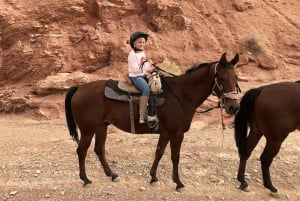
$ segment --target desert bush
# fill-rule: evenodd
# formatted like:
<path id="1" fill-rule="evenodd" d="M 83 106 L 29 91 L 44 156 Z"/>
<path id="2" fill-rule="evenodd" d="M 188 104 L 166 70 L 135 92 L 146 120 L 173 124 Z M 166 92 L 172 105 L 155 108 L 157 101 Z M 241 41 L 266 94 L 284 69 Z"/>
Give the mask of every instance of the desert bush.
<path id="1" fill-rule="evenodd" d="M 244 44 L 244 46 L 248 51 L 257 56 L 264 52 L 265 44 L 266 44 L 266 40 L 263 34 L 257 30 L 254 30 L 250 32 L 249 36 L 245 39 Z"/>

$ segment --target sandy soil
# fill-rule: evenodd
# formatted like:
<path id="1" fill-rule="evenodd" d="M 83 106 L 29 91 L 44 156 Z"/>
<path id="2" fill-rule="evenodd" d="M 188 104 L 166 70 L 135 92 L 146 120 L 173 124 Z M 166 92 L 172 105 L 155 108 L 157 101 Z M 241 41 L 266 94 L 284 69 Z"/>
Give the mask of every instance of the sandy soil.
<path id="1" fill-rule="evenodd" d="M 209 200 L 222 200 L 231 201 L 254 200 L 267 201 L 276 199 L 262 185 L 259 157 L 264 145 L 264 139 L 258 145 L 248 162 L 247 177 L 252 191 L 245 193 L 238 189 L 239 184 L 236 179 L 236 175 L 238 163 L 238 157 L 233 137 L 233 130 L 229 128 L 222 130 L 220 122 L 220 118 L 216 118 L 217 110 L 209 114 L 196 115 L 191 128 L 186 134 L 182 147 L 180 165 L 180 177 L 187 187 L 180 193 L 175 191 L 175 185 L 171 179 L 171 169 L 170 150 L 168 146 L 158 168 L 159 186 L 153 186 L 149 184 L 150 178 L 149 173 L 158 137 L 157 135 L 134 135 L 120 131 L 113 127 L 109 128 L 109 135 L 107 141 L 107 158 L 113 170 L 119 174 L 121 182 L 113 182 L 106 177 L 94 152 L 92 144 L 89 150 L 86 162 L 88 176 L 94 182 L 89 187 L 82 187 L 83 183 L 79 178 L 78 162 L 76 152 L 77 145 L 71 139 L 67 130 L 64 118 L 38 121 L 22 116 L 0 115 L 0 131 L 1 135 L 0 146 L 1 150 L 0 165 L 0 196 L 2 200 L 109 200 L 113 201 L 122 200 Z M 284 143 L 279 154 L 275 159 L 271 168 L 274 184 L 279 190 L 280 200 L 299 200 L 300 190 L 299 156 L 300 132 L 298 131 L 291 134 Z"/>

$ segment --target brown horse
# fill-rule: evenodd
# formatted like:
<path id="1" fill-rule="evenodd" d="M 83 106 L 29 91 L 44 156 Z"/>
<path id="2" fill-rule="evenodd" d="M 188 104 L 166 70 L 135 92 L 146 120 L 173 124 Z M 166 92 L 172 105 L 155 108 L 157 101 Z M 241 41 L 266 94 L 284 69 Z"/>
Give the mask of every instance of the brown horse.
<path id="1" fill-rule="evenodd" d="M 163 77 L 162 80 L 164 86 L 165 100 L 164 104 L 156 108 L 156 113 L 159 120 L 159 138 L 153 163 L 150 171 L 151 179 L 151 183 L 158 181 L 156 174 L 159 162 L 169 141 L 171 150 L 171 158 L 173 165 L 173 181 L 177 184 L 176 189 L 179 190 L 185 186 L 180 180 L 178 170 L 181 145 L 184 137 L 184 133 L 189 130 L 196 108 L 202 104 L 212 92 L 216 93 L 225 109 L 227 113 L 232 115 L 236 113 L 239 108 L 239 104 L 237 98 L 237 78 L 234 67 L 240 58 L 238 54 L 229 62 L 226 58 L 226 53 L 224 53 L 218 62 L 206 63 L 190 68 L 185 74 L 175 77 Z M 91 183 L 86 174 L 85 165 L 86 153 L 95 134 L 95 145 L 94 150 L 98 157 L 103 167 L 105 174 L 115 181 L 118 175 L 111 170 L 105 158 L 105 145 L 107 134 L 107 127 L 111 124 L 126 132 L 131 132 L 130 115 L 129 103 L 109 99 L 104 96 L 104 91 L 107 80 L 99 80 L 76 87 L 72 87 L 68 92 L 65 99 L 65 108 L 67 122 L 70 134 L 78 144 L 77 152 L 79 160 L 80 178 L 84 181 L 84 185 Z M 135 127 L 136 133 L 141 134 L 150 133 L 149 127 L 145 124 L 135 123 Z M 138 122 L 138 106 L 136 103 L 133 108 L 135 122 Z M 81 135 L 79 141 L 76 125 L 78 125 Z"/>
<path id="2" fill-rule="evenodd" d="M 239 112 L 235 115 L 235 138 L 239 153 L 240 161 L 237 178 L 241 183 L 240 189 L 247 190 L 248 185 L 245 179 L 245 171 L 247 159 L 250 157 L 251 153 L 263 135 L 266 137 L 266 145 L 263 152 L 260 157 L 263 179 L 264 186 L 275 193 L 277 190 L 273 185 L 271 181 L 269 169 L 274 157 L 276 156 L 280 149 L 282 143 L 290 132 L 300 128 L 300 84 L 297 82 L 283 82 L 272 84 L 249 90 L 245 94 L 241 99 Z M 247 134 L 249 125 L 251 131 Z"/>

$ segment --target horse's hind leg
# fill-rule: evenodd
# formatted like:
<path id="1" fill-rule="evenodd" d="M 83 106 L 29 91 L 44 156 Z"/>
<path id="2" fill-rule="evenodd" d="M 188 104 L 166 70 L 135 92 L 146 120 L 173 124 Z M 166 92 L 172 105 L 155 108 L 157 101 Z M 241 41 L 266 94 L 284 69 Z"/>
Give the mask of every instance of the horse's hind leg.
<path id="1" fill-rule="evenodd" d="M 85 165 L 85 160 L 87 153 L 87 151 L 91 143 L 93 137 L 93 133 L 82 132 L 81 130 L 81 136 L 77 150 L 78 157 L 79 161 L 80 177 L 84 182 L 84 186 L 88 184 L 92 183 L 88 178 L 86 174 Z"/>
<path id="2" fill-rule="evenodd" d="M 154 160 L 150 171 L 151 179 L 150 183 L 152 184 L 158 181 L 156 173 L 157 173 L 157 170 L 159 162 L 163 156 L 167 143 L 168 145 L 169 139 L 170 138 L 166 137 L 167 135 L 160 134 L 159 139 L 156 150 L 155 154 L 155 158 Z"/>
<path id="3" fill-rule="evenodd" d="M 245 155 L 240 156 L 240 163 L 239 165 L 237 178 L 240 183 L 240 188 L 245 191 L 247 191 L 248 184 L 245 179 L 245 173 L 247 160 L 248 160 L 254 148 L 255 148 L 259 141 L 262 136 L 262 134 L 258 131 L 252 128 L 249 133 L 247 140 L 247 150 L 245 153 Z"/>
<path id="4" fill-rule="evenodd" d="M 276 193 L 277 191 L 277 189 L 273 186 L 270 175 L 269 169 L 270 167 L 274 157 L 276 156 L 280 149 L 282 142 L 283 141 L 271 141 L 267 139 L 266 147 L 265 148 L 260 158 L 261 162 L 262 173 L 263 177 L 264 186 L 269 189 L 273 192 Z"/>
<path id="5" fill-rule="evenodd" d="M 101 163 L 103 168 L 106 175 L 112 178 L 112 181 L 115 181 L 118 176 L 118 175 L 113 172 L 112 171 L 109 166 L 106 160 L 105 155 L 105 145 L 107 134 L 107 125 L 101 125 L 103 126 L 99 126 L 96 130 L 95 145 L 95 146 L 94 150 L 98 157 Z"/>

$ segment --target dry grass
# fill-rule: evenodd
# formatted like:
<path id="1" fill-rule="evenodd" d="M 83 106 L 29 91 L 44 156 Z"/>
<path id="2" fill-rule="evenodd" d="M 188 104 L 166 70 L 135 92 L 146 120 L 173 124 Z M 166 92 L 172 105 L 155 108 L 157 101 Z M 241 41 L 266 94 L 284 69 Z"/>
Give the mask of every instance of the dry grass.
<path id="1" fill-rule="evenodd" d="M 157 64 L 160 68 L 169 73 L 161 72 L 161 73 L 167 76 L 169 76 L 168 73 L 175 75 L 179 75 L 182 74 L 182 71 L 180 67 L 176 64 L 175 63 L 168 60 L 165 60 L 161 63 Z"/>
<path id="2" fill-rule="evenodd" d="M 245 39 L 244 44 L 245 47 L 248 51 L 257 56 L 264 52 L 265 47 L 266 45 L 266 41 L 267 41 L 263 34 L 257 30 L 253 30 L 252 32 L 251 30 L 249 37 Z"/>

